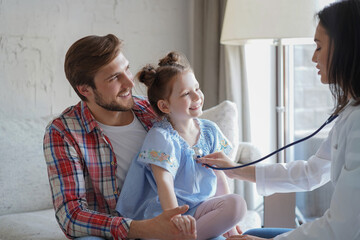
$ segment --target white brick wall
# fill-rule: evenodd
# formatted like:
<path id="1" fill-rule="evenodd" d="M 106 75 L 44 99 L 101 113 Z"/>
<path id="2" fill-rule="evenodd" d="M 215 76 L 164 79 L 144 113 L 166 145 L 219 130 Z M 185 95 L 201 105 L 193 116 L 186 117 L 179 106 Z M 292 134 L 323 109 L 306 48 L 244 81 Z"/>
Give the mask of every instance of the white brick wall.
<path id="1" fill-rule="evenodd" d="M 135 74 L 141 66 L 149 62 L 155 62 L 167 52 L 173 50 L 184 52 L 188 57 L 190 53 L 190 0 L 182 1 L 172 0 L 34 0 L 0 0 L 0 113 L 12 116 L 31 118 L 41 117 L 60 112 L 67 106 L 75 104 L 79 99 L 70 86 L 65 77 L 63 69 L 64 56 L 71 44 L 80 38 L 90 34 L 103 35 L 112 33 L 125 40 L 124 52 L 131 65 L 131 70 Z"/>

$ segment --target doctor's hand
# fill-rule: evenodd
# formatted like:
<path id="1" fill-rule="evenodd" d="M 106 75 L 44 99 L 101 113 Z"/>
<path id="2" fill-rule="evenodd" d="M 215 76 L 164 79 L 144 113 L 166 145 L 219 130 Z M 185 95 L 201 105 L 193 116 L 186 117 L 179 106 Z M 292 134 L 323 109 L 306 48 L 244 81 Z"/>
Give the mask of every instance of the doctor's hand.
<path id="1" fill-rule="evenodd" d="M 222 152 L 216 152 L 211 154 L 210 154 L 200 158 L 196 161 L 202 164 L 206 167 L 208 167 L 204 165 L 206 164 L 217 167 L 223 168 L 227 168 L 236 166 L 240 165 L 234 162 Z M 242 180 L 249 181 L 255 183 L 256 181 L 255 166 L 251 165 L 253 166 L 248 166 L 241 168 L 226 170 L 222 171 L 230 178 L 234 178 Z"/>
<path id="2" fill-rule="evenodd" d="M 236 166 L 238 165 L 234 162 L 226 155 L 221 151 L 222 152 L 215 152 L 213 153 L 197 159 L 197 162 L 201 163 L 203 166 L 208 167 L 204 164 L 209 164 L 207 165 L 223 168 L 227 168 Z M 239 177 L 237 173 L 232 170 L 227 170 L 223 172 L 229 177 L 232 178 L 237 178 Z"/>

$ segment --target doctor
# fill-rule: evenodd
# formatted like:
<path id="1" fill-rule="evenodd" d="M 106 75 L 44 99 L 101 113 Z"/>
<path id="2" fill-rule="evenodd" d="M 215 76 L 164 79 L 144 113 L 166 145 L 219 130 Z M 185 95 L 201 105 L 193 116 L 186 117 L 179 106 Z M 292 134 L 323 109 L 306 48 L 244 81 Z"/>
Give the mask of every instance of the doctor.
<path id="1" fill-rule="evenodd" d="M 243 235 L 230 237 L 229 239 L 260 239 L 265 236 L 277 240 L 289 239 L 294 240 L 306 240 L 360 239 L 360 91 L 360 0 L 345 0 L 333 4 L 325 8 L 317 14 L 319 20 L 314 39 L 316 47 L 312 60 L 316 65 L 323 84 L 328 84 L 335 100 L 335 106 L 333 114 L 339 114 L 338 118 L 328 137 L 322 144 L 314 156 L 306 161 L 296 161 L 284 164 L 259 165 L 224 171 L 230 177 L 255 182 L 259 193 L 266 196 L 278 192 L 310 191 L 331 181 L 335 187 L 330 206 L 323 216 L 313 221 L 302 225 L 296 229 L 277 235 L 278 233 L 267 235 L 272 229 L 263 229 L 251 230 Z M 236 165 L 220 153 L 216 153 L 206 156 L 198 161 L 219 167 L 231 167 Z"/>

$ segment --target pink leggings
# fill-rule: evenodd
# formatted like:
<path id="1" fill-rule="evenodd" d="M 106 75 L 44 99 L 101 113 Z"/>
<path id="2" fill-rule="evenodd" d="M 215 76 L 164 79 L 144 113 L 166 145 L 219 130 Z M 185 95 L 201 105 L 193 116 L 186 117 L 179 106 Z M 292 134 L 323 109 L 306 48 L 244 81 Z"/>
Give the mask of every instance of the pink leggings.
<path id="1" fill-rule="evenodd" d="M 246 202 L 244 200 L 240 195 L 234 194 L 229 194 L 210 198 L 201 204 L 199 206 L 194 215 L 195 220 L 196 218 L 197 234 L 199 240 L 204 239 L 213 238 L 221 235 L 227 232 L 231 229 L 242 219 L 245 214 L 247 210 Z"/>

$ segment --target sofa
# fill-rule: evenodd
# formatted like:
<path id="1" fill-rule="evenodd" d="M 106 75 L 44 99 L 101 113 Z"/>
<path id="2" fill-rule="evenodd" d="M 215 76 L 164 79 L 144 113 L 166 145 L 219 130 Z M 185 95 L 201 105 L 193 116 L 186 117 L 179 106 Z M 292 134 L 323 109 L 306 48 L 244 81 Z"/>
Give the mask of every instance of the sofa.
<path id="1" fill-rule="evenodd" d="M 48 180 L 45 160 L 43 154 L 42 143 L 44 131 L 47 124 L 51 118 L 49 117 L 34 119 L 17 118 L 12 116 L 7 116 L 0 112 L 0 150 L 1 155 L 0 180 L 0 240 L 28 240 L 37 239 L 56 240 L 67 239 L 56 222 Z M 238 128 L 238 117 L 235 104 L 229 101 L 225 101 L 214 107 L 204 111 L 202 118 L 209 119 L 217 123 L 225 135 L 234 146 L 232 157 L 236 161 L 245 163 L 258 157 L 259 153 L 257 149 L 249 143 L 239 143 Z M 245 217 L 239 224 L 243 231 L 252 228 L 261 227 L 261 219 L 258 213 L 254 211 L 248 211 Z M 237 185 L 242 184 L 240 181 L 230 179 L 229 182 L 233 191 L 237 192 Z"/>

